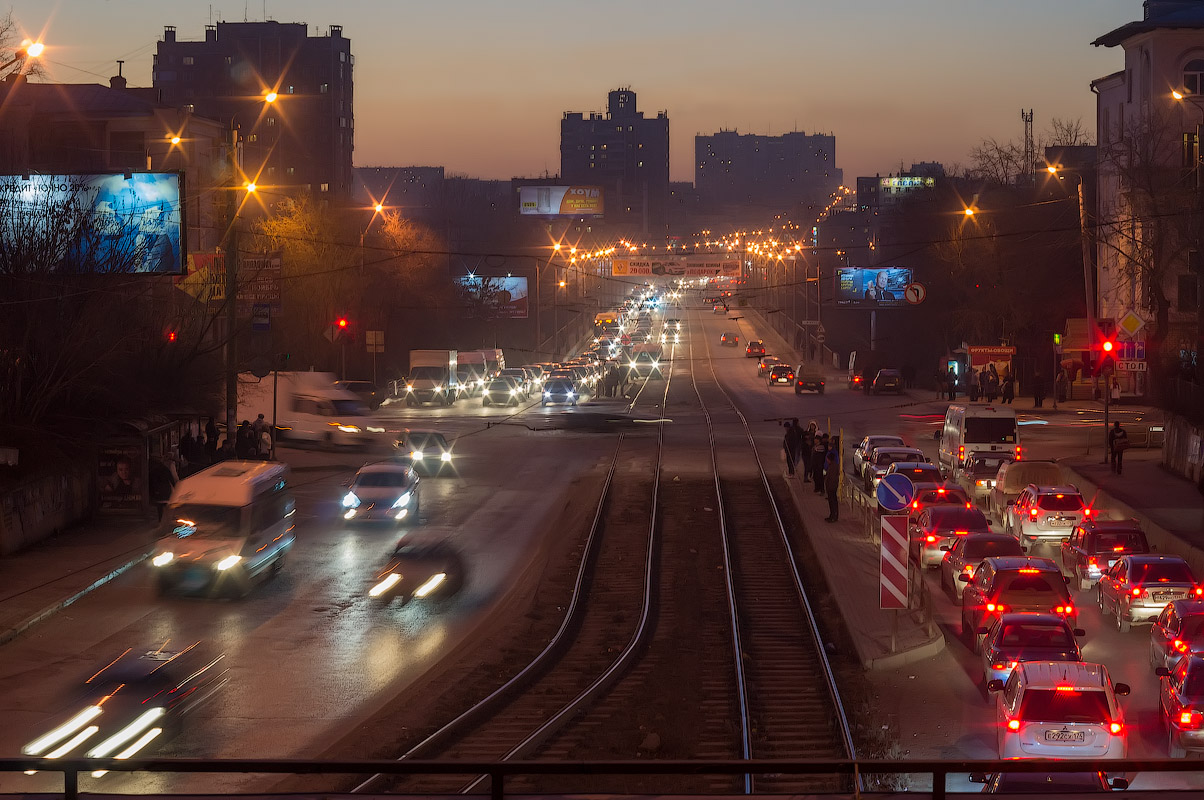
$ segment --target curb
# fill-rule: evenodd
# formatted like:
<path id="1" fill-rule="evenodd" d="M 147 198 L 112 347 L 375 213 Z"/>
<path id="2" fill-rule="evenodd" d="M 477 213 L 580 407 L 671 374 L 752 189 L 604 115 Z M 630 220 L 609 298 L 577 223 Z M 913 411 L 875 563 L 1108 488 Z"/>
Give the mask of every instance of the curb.
<path id="1" fill-rule="evenodd" d="M 90 593 L 111 581 L 149 557 L 149 552 L 128 561 L 105 574 L 84 588 L 74 593 L 63 600 L 55 601 L 16 625 L 0 633 L 0 645 L 8 643 L 37 624 L 59 611 L 69 606 Z"/>
<path id="2" fill-rule="evenodd" d="M 892 669 L 927 659 L 940 653 L 945 649 L 947 642 L 943 633 L 927 642 L 896 653 L 869 659 L 862 659 L 863 666 L 867 671 Z"/>

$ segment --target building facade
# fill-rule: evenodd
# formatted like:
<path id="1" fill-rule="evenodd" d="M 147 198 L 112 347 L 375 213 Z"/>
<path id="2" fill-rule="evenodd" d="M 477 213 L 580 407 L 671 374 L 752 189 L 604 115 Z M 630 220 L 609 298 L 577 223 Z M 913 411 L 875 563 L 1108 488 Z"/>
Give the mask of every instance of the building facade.
<path id="1" fill-rule="evenodd" d="M 152 85 L 161 91 L 164 103 L 192 108 L 196 114 L 216 119 L 228 129 L 236 126 L 240 133 L 243 172 L 258 184 L 287 192 L 308 192 L 321 201 L 347 203 L 353 190 L 352 154 L 354 141 L 353 86 L 353 54 L 340 26 L 331 26 L 326 36 L 309 36 L 307 24 L 270 21 L 207 25 L 203 41 L 178 41 L 175 28 L 168 25 L 156 51 Z M 277 93 L 276 101 L 267 105 L 263 98 L 269 90 Z"/>
<path id="2" fill-rule="evenodd" d="M 1126 352 L 1131 340 L 1147 358 L 1136 370 L 1129 359 L 1116 374 L 1122 393 L 1146 394 L 1150 368 L 1182 378 L 1198 377 L 1201 329 L 1201 274 L 1190 267 L 1204 248 L 1204 226 L 1200 223 L 1204 193 L 1196 191 L 1199 162 L 1198 134 L 1204 114 L 1204 2 L 1200 0 L 1145 0 L 1143 19 L 1110 31 L 1092 44 L 1123 49 L 1124 69 L 1091 82 L 1097 97 L 1097 143 L 1099 188 L 1095 219 L 1098 290 L 1095 313 L 1106 335 L 1113 331 Z"/>
<path id="3" fill-rule="evenodd" d="M 566 184 L 599 185 L 604 188 L 605 215 L 608 226 L 645 236 L 656 241 L 663 239 L 666 228 L 669 187 L 669 118 L 664 110 L 655 117 L 647 117 L 637 109 L 637 94 L 626 87 L 609 92 L 607 112 L 566 112 L 561 121 L 561 176 Z"/>
<path id="4" fill-rule="evenodd" d="M 823 205 L 842 183 L 842 171 L 836 167 L 835 136 L 792 132 L 777 136 L 741 134 L 734 130 L 695 136 L 695 186 L 702 200 L 710 204 L 750 206 L 774 213 L 787 210 L 796 205 Z"/>

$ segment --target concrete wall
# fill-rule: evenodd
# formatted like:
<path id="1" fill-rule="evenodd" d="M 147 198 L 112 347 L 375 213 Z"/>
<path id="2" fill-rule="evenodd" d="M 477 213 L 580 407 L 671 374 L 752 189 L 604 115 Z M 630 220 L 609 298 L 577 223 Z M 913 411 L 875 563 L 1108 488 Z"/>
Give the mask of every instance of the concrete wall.
<path id="1" fill-rule="evenodd" d="M 1204 474 L 1204 444 L 1204 428 L 1192 425 L 1183 417 L 1173 416 L 1166 422 L 1166 432 L 1162 458 L 1163 465 L 1174 474 L 1183 476 L 1194 482 L 1200 483 Z"/>
<path id="2" fill-rule="evenodd" d="M 12 554 L 86 517 L 91 513 L 96 496 L 95 479 L 91 471 L 78 468 L 59 474 L 35 478 L 0 493 L 0 556 Z"/>

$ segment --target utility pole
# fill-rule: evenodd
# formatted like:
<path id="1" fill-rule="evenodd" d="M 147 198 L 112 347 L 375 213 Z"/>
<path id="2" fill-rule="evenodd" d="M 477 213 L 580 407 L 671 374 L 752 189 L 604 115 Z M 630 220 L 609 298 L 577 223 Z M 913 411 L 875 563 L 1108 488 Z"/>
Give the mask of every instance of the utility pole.
<path id="1" fill-rule="evenodd" d="M 239 193 L 238 188 L 239 167 L 238 160 L 238 129 L 232 120 L 230 132 L 230 145 L 228 153 L 228 165 L 230 174 L 228 196 L 228 233 L 225 260 L 226 342 L 225 355 L 226 387 L 226 440 L 233 445 L 233 435 L 237 428 L 237 391 L 238 369 L 236 339 L 237 327 L 237 278 L 239 251 L 238 218 Z"/>

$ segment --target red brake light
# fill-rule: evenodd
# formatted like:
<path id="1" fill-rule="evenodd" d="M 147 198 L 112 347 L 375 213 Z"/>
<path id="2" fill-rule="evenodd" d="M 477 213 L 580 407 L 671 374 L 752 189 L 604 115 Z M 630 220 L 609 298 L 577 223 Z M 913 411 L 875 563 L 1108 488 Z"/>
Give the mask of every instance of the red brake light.
<path id="1" fill-rule="evenodd" d="M 1057 686 L 1056 691 L 1060 693 L 1079 694 L 1079 692 L 1072 686 Z"/>
<path id="2" fill-rule="evenodd" d="M 1007 612 L 1008 608 L 1005 604 L 999 604 L 990 602 L 986 604 L 986 610 L 990 612 L 996 612 L 1003 613 Z"/>
<path id="3" fill-rule="evenodd" d="M 1092 512 L 1093 511 L 1089 508 L 1084 508 L 1083 511 L 1084 516 L 1090 516 Z"/>
<path id="4" fill-rule="evenodd" d="M 935 542 L 937 537 L 934 535 L 928 535 L 925 540 L 929 543 L 933 543 Z"/>
<path id="5" fill-rule="evenodd" d="M 1010 719 L 1007 724 L 1008 729 L 1014 731 L 1019 730 L 1020 726 L 1020 721 L 1017 719 Z"/>
<path id="6" fill-rule="evenodd" d="M 1131 595 L 1134 597 L 1140 597 L 1142 593 L 1142 589 L 1140 587 L 1136 587 L 1131 590 Z"/>
<path id="7" fill-rule="evenodd" d="M 1068 615 L 1074 613 L 1074 607 L 1069 604 L 1064 605 L 1060 605 L 1055 608 L 1055 613 L 1060 614 L 1064 614 Z"/>
<path id="8" fill-rule="evenodd" d="M 1123 552 L 1125 548 L 1124 547 L 1123 545 L 1119 545 L 1121 546 L 1116 546 L 1113 548 L 1113 552 Z"/>
<path id="9" fill-rule="evenodd" d="M 1186 643 L 1179 639 L 1175 639 L 1172 644 L 1175 650 L 1181 653 L 1187 652 L 1188 647 Z"/>
<path id="10" fill-rule="evenodd" d="M 1036 508 L 1031 508 L 1030 510 L 1030 514 L 1032 517 L 1036 517 L 1040 511 Z"/>
<path id="11" fill-rule="evenodd" d="M 1018 571 L 1023 574 L 1036 574 L 1040 572 L 1040 570 L 1033 568 L 1022 568 Z"/>
<path id="12" fill-rule="evenodd" d="M 1096 557 L 1089 557 L 1088 562 L 1089 565 L 1094 566 L 1098 566 L 1098 561 Z"/>
<path id="13" fill-rule="evenodd" d="M 1204 713 L 1197 711 L 1188 709 L 1182 710 L 1179 716 L 1179 727 L 1189 729 L 1199 729 L 1204 722 Z"/>
<path id="14" fill-rule="evenodd" d="M 965 530 L 956 530 L 954 531 L 955 535 L 967 535 L 969 531 Z"/>
<path id="15" fill-rule="evenodd" d="M 1122 733 L 1123 727 L 1122 723 L 1116 722 L 1111 722 L 1109 726 L 1110 733 L 1114 735 L 1118 735 Z"/>
<path id="16" fill-rule="evenodd" d="M 1194 591 L 1195 595 L 1198 596 L 1204 596 L 1204 588 L 1198 587 L 1196 587 Z"/>
<path id="17" fill-rule="evenodd" d="M 919 501 L 917 500 L 913 502 L 913 508 L 918 509 L 919 507 Z"/>
<path id="18" fill-rule="evenodd" d="M 942 488 L 940 488 L 936 491 L 941 495 L 946 494 L 946 489 Z"/>
<path id="19" fill-rule="evenodd" d="M 963 568 L 963 572 L 970 577 L 973 577 L 974 571 L 974 566 L 967 565 Z"/>

